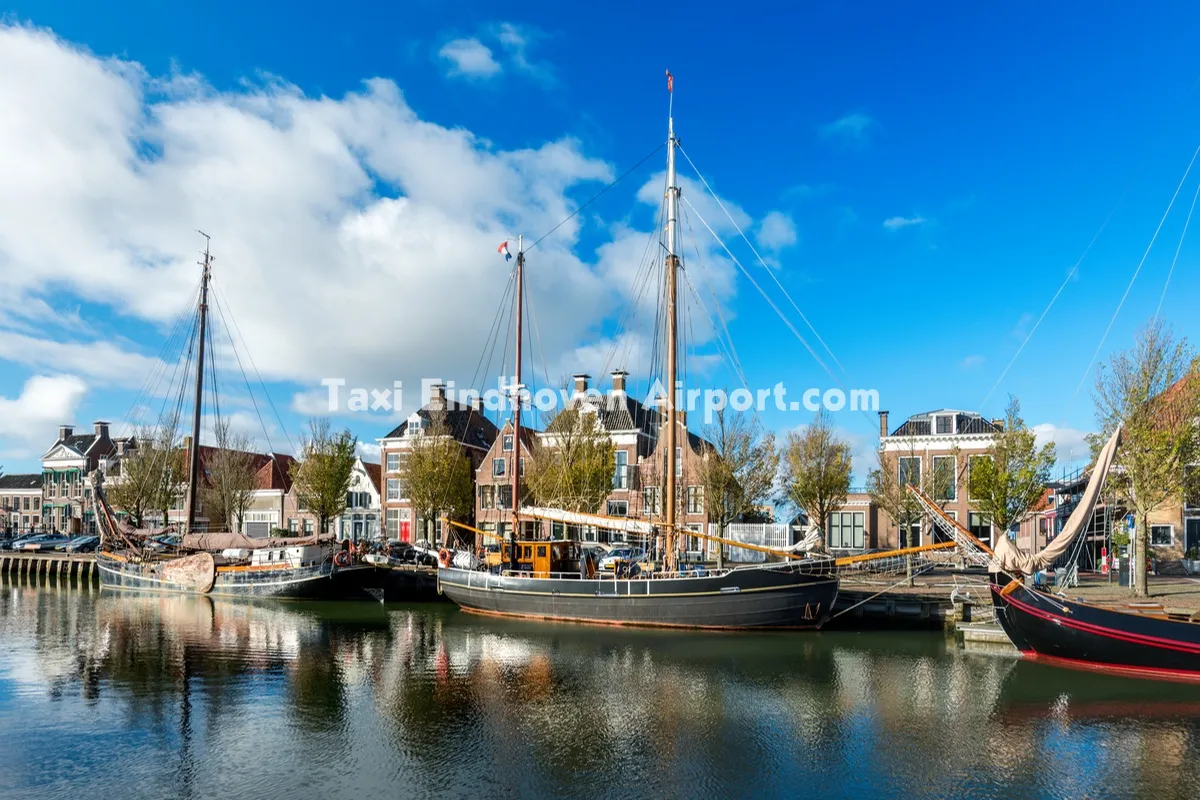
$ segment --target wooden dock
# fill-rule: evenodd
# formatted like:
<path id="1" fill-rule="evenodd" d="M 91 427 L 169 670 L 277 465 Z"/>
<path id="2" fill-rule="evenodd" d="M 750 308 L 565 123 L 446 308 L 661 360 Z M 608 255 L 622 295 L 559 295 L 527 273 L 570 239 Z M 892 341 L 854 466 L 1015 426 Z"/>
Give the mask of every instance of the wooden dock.
<path id="1" fill-rule="evenodd" d="M 15 577 L 23 576 L 36 577 L 53 577 L 64 579 L 92 582 L 98 582 L 99 578 L 94 555 L 86 553 L 81 554 L 21 552 L 0 552 L 0 575 Z"/>

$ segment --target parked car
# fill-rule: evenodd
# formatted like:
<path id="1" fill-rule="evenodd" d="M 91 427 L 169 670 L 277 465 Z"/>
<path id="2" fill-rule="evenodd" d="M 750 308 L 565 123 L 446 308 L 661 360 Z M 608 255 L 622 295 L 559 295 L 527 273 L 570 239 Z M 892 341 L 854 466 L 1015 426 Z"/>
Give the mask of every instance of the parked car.
<path id="1" fill-rule="evenodd" d="M 55 550 L 58 545 L 67 543 L 71 540 L 67 536 L 56 534 L 44 534 L 25 540 L 21 545 L 20 550 L 25 551 L 38 551 L 43 552 Z"/>
<path id="2" fill-rule="evenodd" d="M 89 535 L 77 536 L 64 545 L 57 548 L 68 553 L 81 553 L 94 552 L 98 546 L 100 541 L 99 536 Z"/>
<path id="3" fill-rule="evenodd" d="M 646 558 L 645 550 L 632 548 L 624 547 L 622 548 L 613 548 L 605 557 L 600 560 L 599 567 L 603 570 L 611 570 L 616 569 L 619 564 L 624 564 L 635 563 Z"/>

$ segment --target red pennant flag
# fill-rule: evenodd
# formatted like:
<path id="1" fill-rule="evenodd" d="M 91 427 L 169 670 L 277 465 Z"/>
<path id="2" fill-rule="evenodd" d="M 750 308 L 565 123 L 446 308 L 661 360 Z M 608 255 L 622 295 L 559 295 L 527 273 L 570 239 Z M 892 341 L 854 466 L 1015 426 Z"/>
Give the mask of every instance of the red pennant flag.
<path id="1" fill-rule="evenodd" d="M 666 71 L 667 85 L 668 93 L 673 92 L 673 77 L 669 70 Z"/>

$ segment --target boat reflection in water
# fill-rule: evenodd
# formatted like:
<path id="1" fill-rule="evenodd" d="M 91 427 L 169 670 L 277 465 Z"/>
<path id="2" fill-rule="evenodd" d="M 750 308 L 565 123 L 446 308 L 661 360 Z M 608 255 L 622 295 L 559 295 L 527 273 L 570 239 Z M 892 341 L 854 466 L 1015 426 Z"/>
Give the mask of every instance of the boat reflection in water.
<path id="1" fill-rule="evenodd" d="M 401 607 L 367 603 L 252 603 L 195 596 L 116 594 L 5 584 L 0 595 L 0 748 L 9 763 L 39 766 L 0 773 L 0 794 L 19 796 L 206 797 L 220 795 L 265 797 L 524 796 L 794 796 L 799 785 L 807 797 L 948 797 L 1137 796 L 1144 786 L 1162 798 L 1200 795 L 1200 703 L 1147 682 L 1065 673 L 1010 659 L 966 655 L 935 634 L 728 634 L 587 627 L 464 616 L 445 606 Z"/>

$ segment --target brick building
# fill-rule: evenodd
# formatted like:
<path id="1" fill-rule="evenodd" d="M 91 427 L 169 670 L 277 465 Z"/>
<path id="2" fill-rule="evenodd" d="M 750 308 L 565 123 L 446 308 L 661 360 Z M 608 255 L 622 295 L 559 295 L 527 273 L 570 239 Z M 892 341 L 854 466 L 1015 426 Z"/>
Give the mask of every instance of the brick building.
<path id="1" fill-rule="evenodd" d="M 29 531 L 42 528 L 42 474 L 6 474 L 0 476 L 0 531 L 9 534 Z"/>
<path id="2" fill-rule="evenodd" d="M 428 403 L 379 440 L 381 454 L 383 495 L 381 499 L 381 511 L 384 524 L 384 533 L 387 538 L 410 541 L 428 538 L 432 541 L 443 541 L 440 520 L 426 526 L 424 520 L 418 520 L 404 487 L 403 472 L 405 461 L 415 441 L 435 427 L 444 427 L 469 459 L 473 470 L 477 470 L 496 440 L 498 432 L 495 425 L 484 416 L 480 404 L 466 405 L 447 399 L 444 385 L 433 385 Z"/>

